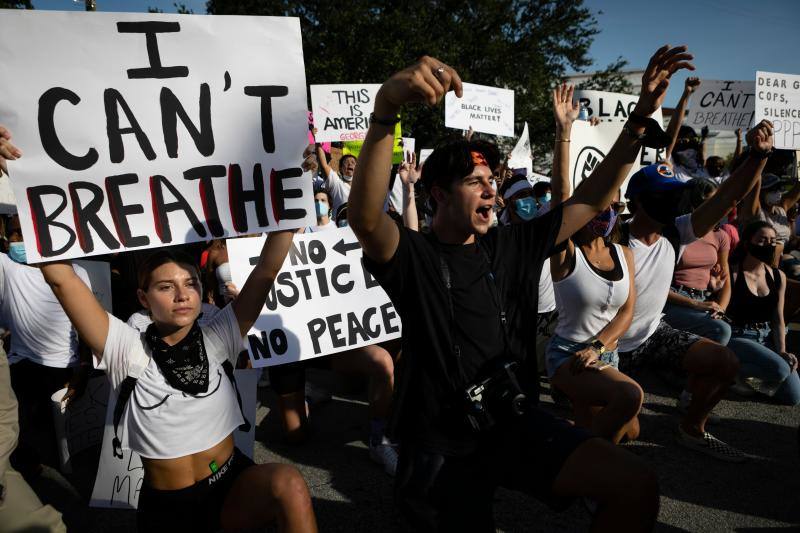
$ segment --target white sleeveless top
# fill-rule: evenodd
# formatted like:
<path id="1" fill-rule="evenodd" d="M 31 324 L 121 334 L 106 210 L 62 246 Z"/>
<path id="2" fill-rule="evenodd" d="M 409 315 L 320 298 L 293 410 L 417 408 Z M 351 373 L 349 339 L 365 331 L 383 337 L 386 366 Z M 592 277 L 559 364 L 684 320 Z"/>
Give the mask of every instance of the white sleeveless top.
<path id="1" fill-rule="evenodd" d="M 618 281 L 610 281 L 602 277 L 592 269 L 579 246 L 575 246 L 575 266 L 572 272 L 560 281 L 554 282 L 555 297 L 558 311 L 558 323 L 554 334 L 574 342 L 587 342 L 596 336 L 616 315 L 620 307 L 627 301 L 630 288 L 630 279 L 628 265 L 621 245 L 614 244 L 622 270 L 622 278 Z"/>
<path id="2" fill-rule="evenodd" d="M 109 330 L 101 360 L 95 359 L 95 367 L 106 372 L 115 395 L 134 364 L 144 367 L 129 399 L 120 426 L 121 447 L 138 452 L 142 457 L 156 459 L 171 459 L 204 451 L 219 443 L 234 431 L 243 421 L 233 386 L 221 365 L 226 359 L 235 364 L 242 347 L 242 338 L 235 314 L 230 304 L 221 310 L 207 323 L 200 326 L 209 363 L 209 384 L 207 393 L 192 396 L 177 390 L 168 383 L 152 357 L 142 333 L 109 314 Z"/>

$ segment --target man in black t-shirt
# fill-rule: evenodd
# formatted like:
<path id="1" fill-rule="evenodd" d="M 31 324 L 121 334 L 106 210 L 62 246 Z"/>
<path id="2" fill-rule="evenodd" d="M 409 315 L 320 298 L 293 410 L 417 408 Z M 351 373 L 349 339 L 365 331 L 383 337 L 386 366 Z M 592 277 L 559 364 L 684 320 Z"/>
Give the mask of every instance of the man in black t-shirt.
<path id="1" fill-rule="evenodd" d="M 494 531 L 491 503 L 495 488 L 501 486 L 530 493 L 554 505 L 582 495 L 598 503 L 593 527 L 605 530 L 646 530 L 652 528 L 659 508 L 656 477 L 638 458 L 541 411 L 531 399 L 519 415 L 504 401 L 489 407 L 498 423 L 478 432 L 467 421 L 466 389 L 489 376 L 497 375 L 501 362 L 518 361 L 517 378 L 530 399 L 535 397 L 536 361 L 525 361 L 524 329 L 535 323 L 536 304 L 522 288 L 539 277 L 544 260 L 613 200 L 653 126 L 648 118 L 660 105 L 673 72 L 692 67 L 685 47 L 657 50 L 644 74 L 640 99 L 624 130 L 604 160 L 569 201 L 539 218 L 509 227 L 491 228 L 495 196 L 491 172 L 500 163 L 496 147 L 486 142 L 461 140 L 437 148 L 425 162 L 422 179 L 435 211 L 430 236 L 403 228 L 382 211 L 390 174 L 394 130 L 400 106 L 414 101 L 435 105 L 449 89 L 461 96 L 461 81 L 454 69 L 429 56 L 391 77 L 378 91 L 369 131 L 362 149 L 349 200 L 349 222 L 362 245 L 365 264 L 388 293 L 404 322 L 403 355 L 398 372 L 393 430 L 400 443 L 400 459 L 396 479 L 396 493 L 401 510 L 415 530 L 435 531 L 444 530 Z"/>

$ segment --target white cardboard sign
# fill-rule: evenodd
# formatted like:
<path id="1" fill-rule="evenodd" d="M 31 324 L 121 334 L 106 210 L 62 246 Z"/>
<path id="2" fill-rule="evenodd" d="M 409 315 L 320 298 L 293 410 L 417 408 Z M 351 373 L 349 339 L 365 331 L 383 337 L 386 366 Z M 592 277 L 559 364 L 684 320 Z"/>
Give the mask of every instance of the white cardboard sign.
<path id="1" fill-rule="evenodd" d="M 533 173 L 532 162 L 532 153 L 527 122 L 525 122 L 522 133 L 518 141 L 510 155 L 508 163 L 508 167 L 512 169 L 522 168 L 526 169 L 529 180 Z"/>
<path id="2" fill-rule="evenodd" d="M 433 153 L 434 149 L 424 148 L 420 150 L 419 163 L 420 167 L 424 163 L 427 158 Z"/>
<path id="3" fill-rule="evenodd" d="M 13 214 L 17 212 L 16 201 L 9 178 L 4 173 L 0 175 L 0 214 Z"/>
<path id="4" fill-rule="evenodd" d="M 136 509 L 140 491 L 142 487 L 144 473 L 141 458 L 138 454 L 128 449 L 122 449 L 122 459 L 113 456 L 112 442 L 114 437 L 113 424 L 113 413 L 117 397 L 113 393 L 108 396 L 108 407 L 106 413 L 100 460 L 90 503 L 90 507 L 98 507 L 128 509 Z M 259 372 L 249 369 L 240 369 L 233 372 L 241 395 L 242 405 L 246 419 L 250 422 L 250 430 L 247 434 L 238 430 L 234 431 L 235 445 L 248 457 L 253 458 L 255 429 L 257 380 Z"/>
<path id="5" fill-rule="evenodd" d="M 317 131 L 316 136 L 317 142 L 363 141 L 369 126 L 369 117 L 373 110 L 375 97 L 381 84 L 346 84 L 344 85 L 313 85 L 309 86 L 312 103 L 312 110 Z"/>
<path id="6" fill-rule="evenodd" d="M 407 161 L 411 158 L 411 154 L 415 154 L 415 138 L 402 137 L 402 143 L 404 156 Z"/>
<path id="7" fill-rule="evenodd" d="M 361 248 L 351 228 L 338 228 L 333 230 L 296 235 L 286 260 L 271 289 L 262 313 L 247 336 L 248 349 L 253 367 L 273 366 L 327 355 L 400 337 L 401 333 L 400 318 L 385 292 L 363 266 Z M 227 245 L 234 284 L 242 286 L 258 259 L 265 237 L 229 239 Z"/>
<path id="8" fill-rule="evenodd" d="M 463 97 L 459 99 L 452 90 L 445 95 L 445 126 L 456 129 L 467 130 L 471 127 L 474 131 L 501 136 L 514 137 L 514 90 L 505 89 L 468 83 L 463 83 Z"/>
<path id="9" fill-rule="evenodd" d="M 693 127 L 698 133 L 706 125 L 711 131 L 734 131 L 741 128 L 744 132 L 752 126 L 755 107 L 755 83 L 751 81 L 737 81 L 703 80 L 692 96 L 689 104 L 688 115 L 684 120 L 684 124 Z"/>
<path id="10" fill-rule="evenodd" d="M 25 156 L 9 165 L 30 263 L 198 241 L 240 234 L 308 226 L 315 222 L 311 179 L 300 170 L 303 150 L 307 144 L 306 91 L 299 19 L 286 17 L 206 16 L 167 14 L 81 13 L 5 10 L 0 13 L 0 54 L 5 57 L 0 84 L 0 122 L 8 126 Z"/>
<path id="11" fill-rule="evenodd" d="M 770 120 L 773 124 L 774 130 L 774 147 L 780 149 L 800 150 L 800 75 L 775 73 L 757 71 L 756 76 L 756 103 L 755 122 L 757 123 L 764 119 Z"/>

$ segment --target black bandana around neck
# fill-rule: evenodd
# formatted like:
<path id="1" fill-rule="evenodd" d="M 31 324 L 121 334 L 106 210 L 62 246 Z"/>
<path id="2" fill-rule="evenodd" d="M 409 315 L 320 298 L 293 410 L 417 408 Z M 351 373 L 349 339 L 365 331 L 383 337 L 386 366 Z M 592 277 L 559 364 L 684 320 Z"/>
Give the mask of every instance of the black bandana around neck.
<path id="1" fill-rule="evenodd" d="M 145 339 L 159 368 L 171 386 L 188 394 L 197 394 L 207 392 L 209 384 L 209 364 L 204 345 L 202 332 L 196 320 L 187 336 L 175 345 L 171 346 L 164 342 L 159 336 L 154 324 L 150 324 L 145 333 Z"/>

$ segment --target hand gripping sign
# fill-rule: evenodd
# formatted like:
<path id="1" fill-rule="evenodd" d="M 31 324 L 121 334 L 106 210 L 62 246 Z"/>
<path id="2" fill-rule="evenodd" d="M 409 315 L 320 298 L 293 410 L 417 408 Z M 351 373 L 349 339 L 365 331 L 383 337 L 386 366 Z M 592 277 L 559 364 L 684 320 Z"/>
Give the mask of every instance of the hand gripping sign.
<path id="1" fill-rule="evenodd" d="M 307 140 L 306 90 L 299 21 L 292 17 L 206 17 L 159 14 L 71 13 L 1 10 L 0 52 L 4 58 L 4 75 L 0 77 L 0 122 L 8 127 L 25 156 L 8 164 L 30 263 L 205 240 L 241 234 L 301 227 L 314 223 L 312 184 L 299 167 Z"/>
<path id="2" fill-rule="evenodd" d="M 296 235 L 286 260 L 269 294 L 262 313 L 247 336 L 247 343 L 253 367 L 273 366 L 340 352 L 350 349 L 400 337 L 401 333 L 400 319 L 387 295 L 363 266 L 361 249 L 350 227 Z M 257 262 L 265 237 L 229 239 L 227 245 L 234 283 L 241 287 Z"/>

